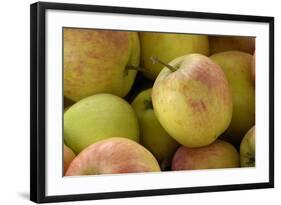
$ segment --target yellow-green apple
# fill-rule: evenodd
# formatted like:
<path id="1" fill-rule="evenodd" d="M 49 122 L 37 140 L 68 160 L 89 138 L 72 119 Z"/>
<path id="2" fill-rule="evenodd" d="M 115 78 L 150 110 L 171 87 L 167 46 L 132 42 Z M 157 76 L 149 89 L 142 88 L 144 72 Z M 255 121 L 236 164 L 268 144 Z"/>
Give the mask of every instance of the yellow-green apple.
<path id="1" fill-rule="evenodd" d="M 130 69 L 130 66 L 139 66 L 140 49 L 138 36 L 136 32 L 126 32 L 105 30 L 65 28 L 63 33 L 64 51 L 64 95 L 68 98 L 74 101 L 77 101 L 88 96 L 98 93 L 111 93 L 123 97 L 129 92 L 134 81 L 137 71 Z"/>
<path id="2" fill-rule="evenodd" d="M 240 162 L 242 167 L 254 167 L 255 165 L 255 126 L 253 126 L 246 134 L 243 138 L 241 143 L 240 146 Z"/>
<path id="3" fill-rule="evenodd" d="M 153 109 L 151 95 L 153 89 L 148 89 L 143 91 L 136 97 L 132 103 L 132 106 L 136 112 L 139 121 L 140 129 L 140 143 L 150 151 L 152 152 L 159 162 L 170 158 L 177 148 L 179 144 L 172 138 L 169 135 L 163 128 L 156 117 Z"/>
<path id="4" fill-rule="evenodd" d="M 112 136 L 128 138 L 139 142 L 139 129 L 137 117 L 132 107 L 126 101 L 119 97 L 111 94 L 97 94 L 83 99 L 71 106 L 64 114 L 64 143 L 68 146 L 77 154 L 82 150 L 91 144 L 103 139 L 112 137 Z"/>
<path id="5" fill-rule="evenodd" d="M 173 158 L 172 165 L 172 171 L 179 170 L 191 170 L 204 169 L 227 168 L 234 168 L 239 167 L 239 154 L 233 145 L 227 142 L 219 139 L 207 146 L 196 148 L 189 148 L 182 146 L 177 150 Z"/>
<path id="6" fill-rule="evenodd" d="M 237 50 L 253 54 L 255 47 L 255 38 L 251 37 L 247 37 L 231 36 L 209 36 L 210 46 L 210 53 L 212 54 L 220 52 L 233 50 Z"/>
<path id="7" fill-rule="evenodd" d="M 72 161 L 76 156 L 72 150 L 64 144 L 64 150 L 63 154 L 64 152 L 63 157 L 64 164 L 63 166 L 64 170 L 63 174 L 64 172 L 64 175 L 69 166 Z"/>
<path id="8" fill-rule="evenodd" d="M 208 36 L 204 35 L 177 34 L 165 33 L 144 32 L 140 32 L 141 51 L 141 55 L 143 66 L 147 71 L 142 73 L 147 77 L 151 79 L 156 79 L 161 70 L 163 66 L 159 64 L 153 64 L 150 59 L 152 56 L 156 56 L 160 59 L 165 62 L 169 62 L 174 59 L 181 56 L 192 53 L 199 53 L 205 55 L 209 55 L 209 47 Z"/>
<path id="9" fill-rule="evenodd" d="M 228 80 L 233 100 L 233 110 L 232 119 L 230 125 L 227 130 L 225 134 L 226 138 L 223 139 L 229 140 L 235 144 L 240 144 L 241 141 L 246 132 L 255 124 L 255 94 L 254 87 L 252 82 L 251 69 L 252 55 L 244 52 L 236 51 L 228 51 L 215 54 L 210 57 L 213 61 L 220 65 L 224 72 Z"/>
<path id="10" fill-rule="evenodd" d="M 112 174 L 123 173 L 148 172 L 154 172 L 161 171 L 157 161 L 153 155 L 145 148 L 139 144 L 134 141 L 124 138 L 113 137 L 113 138 L 106 139 L 98 142 L 91 145 L 85 149 L 73 160 L 68 169 L 66 173 L 67 176 L 84 175 Z"/>
<path id="11" fill-rule="evenodd" d="M 155 82 L 152 91 L 152 101 L 154 110 L 158 120 L 162 126 L 169 134 L 172 137 L 181 144 L 188 147 L 198 147 L 205 146 L 215 141 L 228 127 L 232 116 L 232 98 L 227 80 L 221 68 L 206 56 L 199 54 L 190 54 L 175 59 L 168 64 L 169 68 L 165 67 L 160 73 Z"/>

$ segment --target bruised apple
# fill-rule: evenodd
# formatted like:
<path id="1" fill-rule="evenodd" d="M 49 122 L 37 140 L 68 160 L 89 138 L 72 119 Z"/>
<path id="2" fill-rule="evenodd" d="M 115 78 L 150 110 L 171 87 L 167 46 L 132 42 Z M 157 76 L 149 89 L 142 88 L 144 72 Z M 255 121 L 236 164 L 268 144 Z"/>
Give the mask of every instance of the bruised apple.
<path id="1" fill-rule="evenodd" d="M 73 160 L 68 169 L 66 173 L 67 176 L 84 175 L 112 174 L 123 173 L 146 172 L 154 172 L 161 171 L 157 161 L 153 155 L 149 151 L 139 144 L 131 140 L 124 138 L 108 138 L 110 139 L 103 140 L 91 145 L 84 150 Z"/>

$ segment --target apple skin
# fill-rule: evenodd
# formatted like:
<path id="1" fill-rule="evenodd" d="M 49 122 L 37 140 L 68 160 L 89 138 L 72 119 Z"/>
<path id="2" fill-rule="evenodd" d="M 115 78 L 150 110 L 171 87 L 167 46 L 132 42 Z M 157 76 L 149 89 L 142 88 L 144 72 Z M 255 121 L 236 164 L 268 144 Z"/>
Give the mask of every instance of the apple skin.
<path id="1" fill-rule="evenodd" d="M 63 171 L 64 175 L 69 166 L 72 161 L 76 156 L 72 150 L 64 144 L 64 153 L 63 157 L 64 161 L 64 173 Z"/>
<path id="2" fill-rule="evenodd" d="M 103 139 L 112 137 L 112 136 L 128 138 L 139 142 L 139 129 L 137 117 L 132 107 L 126 101 L 119 97 L 111 94 L 97 94 L 92 96 L 85 98 L 71 106 L 64 114 L 64 143 L 68 146 L 77 154 L 82 150 L 91 144 Z"/>
<path id="3" fill-rule="evenodd" d="M 227 128 L 231 120 L 232 114 L 232 98 L 227 80 L 223 72 L 220 67 L 207 57 L 200 54 L 191 54 L 177 58 L 168 64 L 178 69 L 173 72 L 166 67 L 161 71 L 154 84 L 152 92 L 152 100 L 155 113 L 161 125 L 169 134 L 172 137 L 182 145 L 189 147 L 198 147 L 205 146 L 215 141 Z"/>
<path id="4" fill-rule="evenodd" d="M 229 36 L 230 37 L 224 36 L 209 36 L 210 48 L 210 54 L 213 54 L 226 51 L 235 50 L 246 52 L 252 55 L 255 49 L 255 38 L 251 37 L 247 37 Z"/>
<path id="5" fill-rule="evenodd" d="M 224 139 L 233 143 L 239 145 L 242 139 L 245 134 L 255 123 L 255 92 L 251 74 L 251 69 L 252 55 L 244 52 L 236 51 L 228 51 L 216 54 L 215 54 L 210 57 L 213 61 L 220 65 L 224 72 L 228 80 L 233 100 L 233 110 L 232 119 L 230 125 L 226 131 Z"/>
<path id="6" fill-rule="evenodd" d="M 219 139 L 207 146 L 196 148 L 189 148 L 182 146 L 178 149 L 173 158 L 172 165 L 172 171 L 179 170 L 192 170 L 205 169 L 228 168 L 234 168 L 239 167 L 239 154 L 233 145 L 227 142 Z"/>
<path id="7" fill-rule="evenodd" d="M 143 91 L 136 97 L 132 103 L 132 106 L 136 112 L 139 121 L 140 129 L 140 143 L 150 151 L 154 154 L 158 161 L 161 162 L 166 159 L 169 159 L 176 150 L 179 144 L 172 138 L 169 135 L 163 128 L 156 117 L 152 105 L 152 101 L 151 97 L 152 89 L 148 89 Z"/>
<path id="8" fill-rule="evenodd" d="M 241 144 L 240 145 L 240 158 L 241 166 L 244 167 L 255 167 L 255 126 L 253 126 L 246 134 L 242 140 Z"/>
<path id="9" fill-rule="evenodd" d="M 176 58 L 180 56 L 186 55 L 192 53 L 199 53 L 208 56 L 209 54 L 209 47 L 208 36 L 204 35 L 175 34 L 162 33 L 144 32 L 140 32 L 141 51 L 141 55 L 143 66 L 147 71 L 142 73 L 144 75 L 148 78 L 152 80 L 156 79 L 161 70 L 162 70 L 163 66 L 159 64 L 154 64 L 151 60 L 151 56 L 156 56 L 163 61 L 167 63 Z"/>
<path id="10" fill-rule="evenodd" d="M 84 150 L 73 160 L 68 169 L 66 173 L 67 176 L 87 175 L 110 174 L 125 173 L 148 172 L 156 172 L 161 171 L 157 161 L 153 155 L 149 151 L 139 144 L 131 140 L 124 138 L 115 138 L 111 138 L 103 140 L 91 145 Z"/>
<path id="11" fill-rule="evenodd" d="M 110 93 L 123 97 L 130 91 L 136 75 L 137 70 L 127 70 L 126 65 L 139 66 L 140 48 L 138 36 L 137 32 L 127 32 L 103 30 L 85 29 L 79 29 L 65 28 L 63 33 L 64 37 L 64 95 L 68 98 L 74 101 L 77 101 L 88 96 L 99 93 Z"/>

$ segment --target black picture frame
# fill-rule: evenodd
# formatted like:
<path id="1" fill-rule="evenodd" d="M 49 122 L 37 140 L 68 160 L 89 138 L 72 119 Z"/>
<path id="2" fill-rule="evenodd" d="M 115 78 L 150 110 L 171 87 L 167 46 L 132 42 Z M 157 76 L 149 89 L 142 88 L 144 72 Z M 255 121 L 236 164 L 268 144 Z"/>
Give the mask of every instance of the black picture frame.
<path id="1" fill-rule="evenodd" d="M 90 5 L 57 3 L 39 2 L 31 5 L 30 10 L 30 87 L 30 171 L 30 199 L 35 202 L 39 203 L 68 201 L 102 199 L 130 197 L 179 194 L 206 192 L 253 189 L 266 188 L 274 188 L 274 17 L 223 14 L 181 11 L 148 9 L 142 8 L 135 8 L 117 7 Z M 110 13 L 133 14 L 141 15 L 162 16 L 202 19 L 210 19 L 255 22 L 261 22 L 269 24 L 269 71 L 269 105 L 269 161 L 269 182 L 232 185 L 210 186 L 186 188 L 178 188 L 151 190 L 116 192 L 98 193 L 50 196 L 46 196 L 45 183 L 45 150 L 46 130 L 45 123 L 46 111 L 45 102 L 46 98 L 45 65 L 45 38 L 46 10 L 49 9 L 57 10 L 80 11 Z"/>

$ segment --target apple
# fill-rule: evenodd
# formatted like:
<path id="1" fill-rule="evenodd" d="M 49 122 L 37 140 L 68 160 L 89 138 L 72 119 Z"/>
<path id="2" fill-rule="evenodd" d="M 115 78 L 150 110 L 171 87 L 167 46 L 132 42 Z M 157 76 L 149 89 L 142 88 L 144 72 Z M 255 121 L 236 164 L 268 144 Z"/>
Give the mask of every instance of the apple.
<path id="1" fill-rule="evenodd" d="M 146 69 L 146 72 L 143 72 L 144 75 L 150 79 L 154 80 L 162 70 L 163 66 L 159 64 L 153 64 L 150 59 L 152 56 L 156 56 L 160 59 L 165 62 L 169 62 L 177 57 L 192 53 L 199 53 L 205 55 L 209 55 L 209 47 L 208 36 L 204 35 L 175 34 L 164 33 L 144 32 L 140 32 L 141 52 L 141 56 L 143 64 L 142 66 Z"/>
<path id="2" fill-rule="evenodd" d="M 119 97 L 111 94 L 97 94 L 83 99 L 71 106 L 64 114 L 64 143 L 68 146 L 77 154 L 82 150 L 91 144 L 103 139 L 109 138 L 114 136 L 119 137 L 129 138 L 136 141 L 139 141 L 139 129 L 137 117 L 132 107 L 126 101 Z"/>
<path id="3" fill-rule="evenodd" d="M 63 34 L 64 64 L 64 96 L 74 101 L 77 101 L 88 96 L 99 93 L 109 93 L 124 97 L 130 90 L 134 81 L 137 71 L 130 68 L 130 66 L 139 66 L 140 50 L 138 35 L 136 32 L 127 32 L 104 30 L 86 29 L 68 28 L 64 28 Z"/>
<path id="4" fill-rule="evenodd" d="M 161 125 L 167 132 L 172 137 L 181 144 L 188 147 L 198 147 L 205 146 L 215 141 L 228 127 L 232 116 L 232 98 L 227 80 L 221 68 L 206 56 L 199 54 L 190 54 L 175 59 L 163 68 L 155 82 L 152 91 L 152 101 L 155 114 Z"/>
<path id="5" fill-rule="evenodd" d="M 172 138 L 169 135 L 163 128 L 156 117 L 153 109 L 151 95 L 153 89 L 148 89 L 141 92 L 132 102 L 132 106 L 136 112 L 139 121 L 140 129 L 140 143 L 150 151 L 152 152 L 159 162 L 161 162 L 166 159 L 170 158 L 176 150 L 179 144 Z"/>
<path id="6" fill-rule="evenodd" d="M 100 141 L 91 145 L 85 149 L 73 160 L 68 169 L 66 173 L 67 176 L 88 175 L 111 174 L 124 173 L 147 172 L 156 172 L 161 171 L 157 161 L 153 155 L 149 151 L 139 144 L 129 139 L 116 137 L 118 138 L 111 138 Z"/>
<path id="7" fill-rule="evenodd" d="M 203 147 L 195 148 L 190 148 L 182 146 L 177 150 L 173 158 L 172 165 L 172 171 L 179 170 L 191 170 L 204 169 L 227 168 L 234 168 L 239 167 L 239 154 L 233 145 L 225 141 L 219 139 L 211 144 Z"/>
<path id="8" fill-rule="evenodd" d="M 64 175 L 69 166 L 72 161 L 76 156 L 72 150 L 64 144 L 64 150 L 63 161 L 64 165 L 63 169 L 64 167 L 64 173 L 63 171 Z"/>
<path id="9" fill-rule="evenodd" d="M 244 52 L 236 51 L 227 51 L 212 55 L 210 58 L 220 66 L 223 70 L 228 80 L 233 100 L 233 110 L 232 119 L 230 125 L 226 131 L 225 136 L 227 137 L 223 139 L 226 139 L 235 144 L 240 144 L 241 141 L 246 132 L 255 124 L 255 93 L 254 86 L 252 82 L 251 69 L 252 55 Z"/>
<path id="10" fill-rule="evenodd" d="M 212 54 L 221 52 L 225 51 L 236 50 L 246 52 L 252 54 L 253 54 L 255 47 L 255 38 L 251 37 L 230 36 L 209 36 L 210 48 L 210 53 Z"/>
<path id="11" fill-rule="evenodd" d="M 253 126 L 246 134 L 243 138 L 241 143 L 240 146 L 240 158 L 241 166 L 244 167 L 255 167 L 255 126 Z"/>

